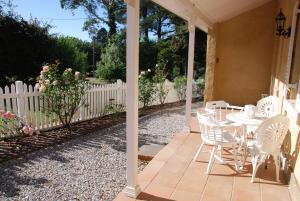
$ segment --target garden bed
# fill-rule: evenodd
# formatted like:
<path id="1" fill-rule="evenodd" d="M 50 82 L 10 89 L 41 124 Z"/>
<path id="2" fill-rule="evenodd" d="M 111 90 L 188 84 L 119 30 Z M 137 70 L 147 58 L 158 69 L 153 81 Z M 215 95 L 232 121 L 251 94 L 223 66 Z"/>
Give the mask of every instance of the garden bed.
<path id="1" fill-rule="evenodd" d="M 31 136 L 24 137 L 5 140 L 0 141 L 0 163 L 7 160 L 19 157 L 26 154 L 46 147 L 62 143 L 79 136 L 86 135 L 97 130 L 110 127 L 117 124 L 125 122 L 126 118 L 126 112 L 121 113 L 113 114 L 81 122 L 73 123 L 72 126 L 72 132 L 70 133 L 67 129 L 63 128 L 57 128 L 49 130 L 42 131 L 38 134 Z M 178 102 L 174 103 L 168 103 L 168 104 L 152 106 L 139 109 L 139 115 L 140 117 L 151 114 L 164 109 L 176 107 L 185 105 L 185 102 Z"/>

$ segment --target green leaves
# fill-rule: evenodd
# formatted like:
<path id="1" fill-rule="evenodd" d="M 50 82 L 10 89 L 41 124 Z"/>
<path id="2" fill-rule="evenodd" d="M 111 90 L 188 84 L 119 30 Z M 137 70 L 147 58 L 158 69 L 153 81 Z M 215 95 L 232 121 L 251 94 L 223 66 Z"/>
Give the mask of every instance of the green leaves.
<path id="1" fill-rule="evenodd" d="M 61 74 L 58 69 L 58 64 L 52 64 L 48 66 L 44 66 L 39 78 L 39 82 L 36 87 L 38 87 L 40 92 L 44 93 L 44 97 L 47 105 L 44 109 L 47 113 L 52 114 L 54 113 L 65 127 L 69 128 L 73 117 L 78 110 L 81 105 L 84 105 L 84 97 L 87 89 L 85 83 L 84 78 L 79 72 L 75 72 L 70 68 L 65 69 Z"/>
<path id="2" fill-rule="evenodd" d="M 105 49 L 104 48 L 104 52 L 101 56 L 101 62 L 97 63 L 97 69 L 96 73 L 98 78 L 100 78 L 111 81 L 114 81 L 118 79 L 125 81 L 126 72 L 125 61 L 125 44 L 123 39 L 122 41 L 122 36 L 118 35 L 120 36 L 115 36 L 111 39 L 109 41 Z"/>
<path id="3" fill-rule="evenodd" d="M 147 72 L 142 71 L 139 77 L 139 101 L 142 102 L 143 106 L 144 107 L 149 106 L 152 102 L 154 99 L 155 90 L 155 86 L 154 86 L 153 82 L 151 82 L 150 78 L 147 77 Z"/>
<path id="4" fill-rule="evenodd" d="M 186 94 L 186 90 L 187 78 L 184 76 L 179 76 L 174 79 L 174 88 L 176 89 L 178 97 L 181 101 L 185 99 Z"/>

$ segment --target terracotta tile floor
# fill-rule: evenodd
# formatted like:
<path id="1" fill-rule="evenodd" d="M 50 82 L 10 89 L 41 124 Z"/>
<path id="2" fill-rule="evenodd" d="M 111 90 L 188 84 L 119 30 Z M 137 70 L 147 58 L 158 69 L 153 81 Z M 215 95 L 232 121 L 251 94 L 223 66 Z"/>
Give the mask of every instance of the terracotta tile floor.
<path id="1" fill-rule="evenodd" d="M 192 159 L 201 142 L 197 120 L 193 117 L 191 125 L 192 133 L 184 134 L 177 134 L 174 138 L 167 146 L 158 153 L 155 157 L 139 175 L 139 182 L 142 192 L 137 199 L 128 198 L 121 192 L 115 200 L 116 201 L 151 200 L 154 201 L 171 201 L 175 200 L 186 201 L 261 201 L 291 201 L 288 188 L 284 181 L 283 175 L 281 175 L 281 181 L 278 183 L 275 178 L 275 166 L 271 163 L 268 167 L 268 169 L 264 169 L 264 165 L 261 165 L 257 173 L 255 183 L 250 183 L 252 167 L 249 161 L 245 164 L 245 169 L 238 174 L 234 169 L 232 155 L 228 147 L 223 153 L 223 157 L 229 160 L 229 164 L 221 165 L 216 161 L 209 176 L 205 173 L 208 164 L 209 154 L 208 152 L 201 153 L 195 163 Z M 205 147 L 205 150 L 209 150 L 211 147 Z"/>

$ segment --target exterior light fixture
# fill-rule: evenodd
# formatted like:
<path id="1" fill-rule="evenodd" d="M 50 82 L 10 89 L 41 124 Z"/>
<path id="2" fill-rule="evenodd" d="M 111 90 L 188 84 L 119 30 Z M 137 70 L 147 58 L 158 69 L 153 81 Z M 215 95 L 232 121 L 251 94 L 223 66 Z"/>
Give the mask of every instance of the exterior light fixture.
<path id="1" fill-rule="evenodd" d="M 282 11 L 282 9 L 280 9 L 280 11 L 276 17 L 275 19 L 276 21 L 277 27 L 276 32 L 277 30 L 276 35 L 279 36 L 284 36 L 282 37 L 286 38 L 290 37 L 291 29 L 290 27 L 286 29 L 285 28 L 285 24 L 286 18 Z"/>

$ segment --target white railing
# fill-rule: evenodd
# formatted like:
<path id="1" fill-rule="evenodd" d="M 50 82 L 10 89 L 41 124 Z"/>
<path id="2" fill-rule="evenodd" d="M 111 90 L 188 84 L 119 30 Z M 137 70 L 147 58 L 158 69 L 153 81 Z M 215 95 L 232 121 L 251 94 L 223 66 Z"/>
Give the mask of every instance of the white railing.
<path id="1" fill-rule="evenodd" d="M 52 114 L 51 115 L 47 114 L 44 110 L 47 106 L 42 94 L 33 86 L 25 84 L 21 81 L 17 81 L 9 87 L 5 86 L 3 90 L 0 86 L 0 110 L 10 111 L 21 117 L 25 117 L 32 125 L 37 130 L 51 128 L 61 125 L 56 116 Z M 105 108 L 111 104 L 115 104 L 126 105 L 126 84 L 119 79 L 116 83 L 108 84 L 89 84 L 85 99 L 86 100 L 86 104 L 80 108 L 78 112 L 74 115 L 73 122 L 90 119 L 102 116 L 105 114 Z M 176 91 L 173 86 L 174 84 L 166 80 L 165 85 L 169 91 L 165 103 L 177 102 L 179 100 Z M 159 104 L 158 97 L 153 101 L 153 105 Z"/>

